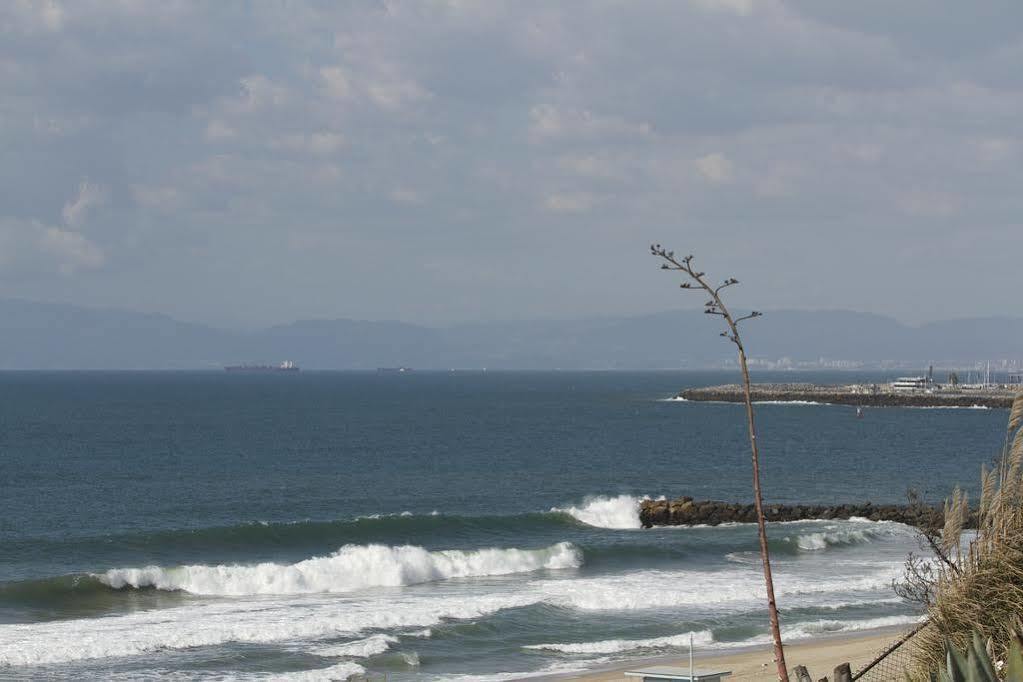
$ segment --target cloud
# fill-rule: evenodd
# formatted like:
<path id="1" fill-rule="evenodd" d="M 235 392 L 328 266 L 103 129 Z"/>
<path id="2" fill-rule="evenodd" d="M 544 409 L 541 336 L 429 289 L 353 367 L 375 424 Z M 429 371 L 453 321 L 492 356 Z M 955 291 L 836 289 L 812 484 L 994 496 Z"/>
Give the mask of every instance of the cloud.
<path id="1" fill-rule="evenodd" d="M 163 211 L 169 211 L 177 209 L 182 206 L 184 199 L 181 191 L 174 187 L 164 186 L 155 186 L 133 185 L 131 190 L 136 203 L 145 208 Z"/>
<path id="2" fill-rule="evenodd" d="M 272 148 L 287 151 L 322 156 L 330 155 L 338 151 L 344 145 L 344 139 L 342 135 L 329 131 L 319 131 L 321 132 L 292 134 L 280 137 L 270 143 Z"/>
<path id="3" fill-rule="evenodd" d="M 544 207 L 549 211 L 557 213 L 580 213 L 588 211 L 594 206 L 596 199 L 593 195 L 586 193 L 555 193 L 547 196 L 544 201 Z"/>
<path id="4" fill-rule="evenodd" d="M 343 68 L 339 66 L 325 66 L 320 68 L 319 73 L 323 83 L 324 88 L 328 96 L 334 99 L 346 99 L 352 95 L 352 87 L 350 79 Z"/>
<path id="5" fill-rule="evenodd" d="M 43 226 L 34 224 L 39 248 L 55 260 L 62 274 L 70 275 L 79 269 L 88 268 L 99 268 L 105 263 L 105 256 L 102 250 L 80 233 L 56 227 Z"/>
<path id="6" fill-rule="evenodd" d="M 65 204 L 62 211 L 62 216 L 66 225 L 70 227 L 77 227 L 84 221 L 89 211 L 106 203 L 107 199 L 107 190 L 103 186 L 84 181 L 80 184 L 77 196 Z"/>
<path id="7" fill-rule="evenodd" d="M 46 225 L 34 220 L 22 220 L 11 218 L 0 218 L 0 266 L 5 270 L 13 270 L 17 273 L 36 273 L 53 267 L 62 275 L 70 276 L 83 269 L 96 269 L 102 267 L 106 260 L 103 250 L 80 233 L 60 227 Z"/>
<path id="8" fill-rule="evenodd" d="M 1001 1 L 986 9 L 940 0 L 928 13 L 875 0 L 693 0 L 653 3 L 305 3 L 17 2 L 0 3 L 3 156 L 0 160 L 0 204 L 4 217 L 4 295 L 99 302 L 211 321 L 276 322 L 319 315 L 420 320 L 579 315 L 685 306 L 648 273 L 641 245 L 674 236 L 677 245 L 712 259 L 727 252 L 727 272 L 752 283 L 750 305 L 839 306 L 925 318 L 961 308 L 988 315 L 1011 306 L 1012 250 L 985 247 L 1018 232 L 1023 174 L 1018 115 L 1022 107 L 1023 5 Z M 984 263 L 990 297 L 983 312 L 921 261 L 885 268 L 887 253 L 914 247 L 925 232 L 931 244 L 953 244 L 963 262 Z M 588 261 L 614 264 L 616 275 L 581 294 L 556 256 L 575 248 Z M 862 286 L 863 264 L 885 273 L 889 292 L 925 286 L 941 304 Z M 516 269 L 517 279 L 473 279 L 495 249 Z M 797 261 L 805 279 L 826 281 L 816 292 L 777 276 L 769 262 Z M 70 291 L 59 273 L 89 275 L 88 291 Z M 395 254 L 414 263 L 400 274 L 379 276 Z M 837 249 L 856 257 L 860 270 L 830 258 Z M 961 239 L 966 214 L 972 238 Z"/>
<path id="9" fill-rule="evenodd" d="M 755 5 L 755 0 L 690 0 L 696 6 L 709 11 L 723 11 L 745 16 L 753 13 Z"/>
<path id="10" fill-rule="evenodd" d="M 206 124 L 205 135 L 206 139 L 213 141 L 227 140 L 236 137 L 237 131 L 222 120 L 216 119 L 212 119 Z"/>
<path id="11" fill-rule="evenodd" d="M 603 138 L 640 137 L 650 135 L 652 131 L 650 124 L 643 122 L 633 122 L 611 115 L 600 115 L 587 110 L 581 110 L 548 105 L 535 105 L 529 111 L 530 124 L 529 129 L 531 135 L 538 139 L 561 138 Z"/>
<path id="12" fill-rule="evenodd" d="M 732 162 L 722 154 L 718 153 L 712 153 L 695 159 L 695 164 L 698 171 L 703 177 L 715 184 L 720 184 L 728 182 L 731 178 L 732 174 Z"/>

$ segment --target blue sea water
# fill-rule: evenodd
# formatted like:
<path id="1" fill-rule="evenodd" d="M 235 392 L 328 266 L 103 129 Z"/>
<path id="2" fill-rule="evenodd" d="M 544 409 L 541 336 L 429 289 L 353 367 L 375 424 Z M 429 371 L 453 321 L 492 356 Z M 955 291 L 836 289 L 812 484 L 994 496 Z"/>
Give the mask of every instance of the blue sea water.
<path id="1" fill-rule="evenodd" d="M 232 375 L 216 373 L 23 373 L 0 373 L 0 676 L 32 678 L 339 679 L 364 671 L 386 673 L 393 679 L 500 679 L 575 670 L 607 662 L 683 652 L 691 634 L 704 650 L 766 641 L 755 528 L 747 525 L 641 530 L 636 512 L 641 498 L 680 495 L 741 501 L 751 498 L 748 444 L 741 406 L 667 401 L 683 387 L 735 381 L 723 372 L 409 373 L 304 372 L 296 375 Z M 838 405 L 758 405 L 765 495 L 772 502 L 899 502 L 909 486 L 937 499 L 957 484 L 974 487 L 981 465 L 999 454 L 1005 410 L 875 408 L 857 420 L 854 409 Z M 783 627 L 789 639 L 914 621 L 917 612 L 896 598 L 889 584 L 916 543 L 910 528 L 855 520 L 770 525 Z M 842 383 L 879 376 L 801 373 L 799 380 Z M 792 375 L 760 374 L 758 380 L 791 380 Z"/>

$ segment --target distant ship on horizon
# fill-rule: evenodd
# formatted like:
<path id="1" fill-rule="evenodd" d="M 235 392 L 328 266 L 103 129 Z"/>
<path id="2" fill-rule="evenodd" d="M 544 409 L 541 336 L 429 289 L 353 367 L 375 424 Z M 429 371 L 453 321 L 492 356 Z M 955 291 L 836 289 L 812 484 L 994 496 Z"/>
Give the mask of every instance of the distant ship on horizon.
<path id="1" fill-rule="evenodd" d="M 291 373 L 300 372 L 300 367 L 290 360 L 286 360 L 277 365 L 249 364 L 231 365 L 224 367 L 225 371 L 230 372 L 265 373 L 275 373 L 280 372 Z"/>

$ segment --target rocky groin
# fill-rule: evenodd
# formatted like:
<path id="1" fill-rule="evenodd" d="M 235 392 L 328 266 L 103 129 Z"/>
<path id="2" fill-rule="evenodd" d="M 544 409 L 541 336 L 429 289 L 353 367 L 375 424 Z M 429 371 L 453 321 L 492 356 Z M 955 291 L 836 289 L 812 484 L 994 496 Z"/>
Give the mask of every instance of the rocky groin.
<path id="1" fill-rule="evenodd" d="M 943 510 L 922 505 L 875 505 L 869 502 L 853 504 L 764 505 L 765 516 L 768 521 L 790 521 L 862 518 L 874 521 L 893 521 L 916 527 L 941 526 L 943 522 Z M 641 504 L 640 519 L 643 527 L 690 525 L 718 525 L 724 523 L 756 523 L 756 517 L 754 505 L 707 500 L 699 502 L 688 496 L 672 500 L 646 500 Z"/>
<path id="2" fill-rule="evenodd" d="M 821 403 L 870 407 L 972 407 L 1009 408 L 1016 392 L 1010 388 L 994 388 L 971 390 L 896 391 L 883 384 L 874 384 L 831 386 L 811 384 L 753 384 L 751 392 L 752 400 L 760 402 Z M 743 386 L 733 384 L 716 386 L 686 389 L 680 392 L 677 397 L 688 401 L 711 402 L 744 402 Z"/>

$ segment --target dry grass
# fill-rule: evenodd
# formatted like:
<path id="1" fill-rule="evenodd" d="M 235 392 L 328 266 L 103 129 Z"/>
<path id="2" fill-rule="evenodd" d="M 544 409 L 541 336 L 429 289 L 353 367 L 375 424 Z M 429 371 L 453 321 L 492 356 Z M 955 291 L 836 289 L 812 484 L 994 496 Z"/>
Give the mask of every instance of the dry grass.
<path id="1" fill-rule="evenodd" d="M 1009 627 L 1023 616 L 1023 392 L 1012 404 L 1001 463 L 993 470 L 982 469 L 977 534 L 966 546 L 960 541 L 963 523 L 968 510 L 966 497 L 957 489 L 946 503 L 945 526 L 942 531 L 940 547 L 948 561 L 939 563 L 934 575 L 933 598 L 928 608 L 930 625 L 913 638 L 914 669 L 907 671 L 912 680 L 929 680 L 929 671 L 938 669 L 943 662 L 946 641 L 950 641 L 960 649 L 966 648 L 974 631 L 979 632 L 996 660 L 1004 660 L 1012 636 Z"/>

